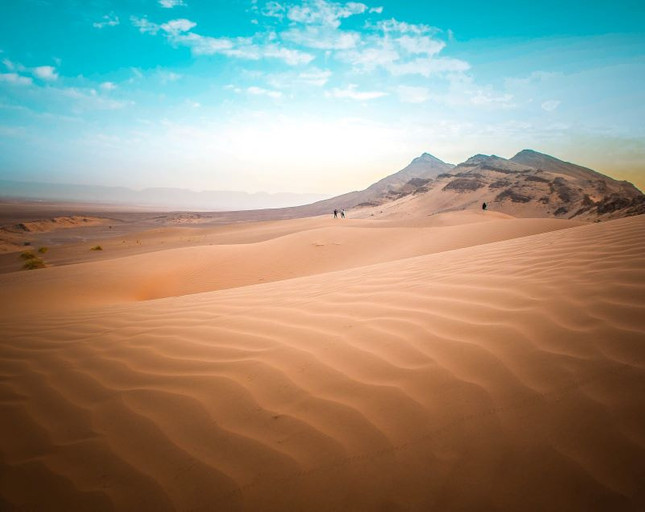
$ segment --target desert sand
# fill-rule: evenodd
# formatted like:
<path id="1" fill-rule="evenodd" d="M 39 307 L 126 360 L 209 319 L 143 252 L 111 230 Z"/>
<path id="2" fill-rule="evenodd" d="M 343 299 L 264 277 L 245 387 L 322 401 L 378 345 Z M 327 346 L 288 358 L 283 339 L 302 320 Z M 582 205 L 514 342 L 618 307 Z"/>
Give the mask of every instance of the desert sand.
<path id="1" fill-rule="evenodd" d="M 160 226 L 109 234 L 99 222 L 99 237 L 50 246 L 44 270 L 20 271 L 16 254 L 8 255 L 0 279 L 0 508 L 11 510 L 541 510 L 643 510 L 645 506 L 645 225 L 644 215 L 594 224 L 552 219 L 521 219 L 495 212 L 461 211 L 429 216 L 400 209 L 374 217 L 369 211 L 345 220 L 323 217 L 205 226 Z M 87 250 L 99 242 L 103 251 Z"/>

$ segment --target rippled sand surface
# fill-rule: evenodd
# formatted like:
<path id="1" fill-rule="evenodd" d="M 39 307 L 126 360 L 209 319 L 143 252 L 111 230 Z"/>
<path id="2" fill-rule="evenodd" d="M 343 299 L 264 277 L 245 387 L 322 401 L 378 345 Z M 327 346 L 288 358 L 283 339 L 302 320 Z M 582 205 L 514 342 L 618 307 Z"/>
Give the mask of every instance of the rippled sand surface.
<path id="1" fill-rule="evenodd" d="M 645 216 L 590 225 L 456 213 L 444 222 L 408 227 L 404 223 L 380 225 L 359 220 L 328 226 L 329 220 L 283 221 L 293 227 L 258 239 L 257 234 L 206 247 L 189 247 L 0 276 L 0 457 L 0 508 L 14 510 L 644 510 L 645 498 Z"/>

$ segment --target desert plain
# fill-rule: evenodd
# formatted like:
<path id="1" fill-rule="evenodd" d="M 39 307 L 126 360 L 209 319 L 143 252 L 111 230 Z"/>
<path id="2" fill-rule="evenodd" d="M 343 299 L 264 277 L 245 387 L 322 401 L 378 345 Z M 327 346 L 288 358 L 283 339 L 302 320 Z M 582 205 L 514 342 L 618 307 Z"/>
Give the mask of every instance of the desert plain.
<path id="1" fill-rule="evenodd" d="M 0 506 L 1 510 L 93 511 L 110 510 L 420 510 L 645 510 L 645 215 L 596 223 L 552 218 L 523 218 L 475 208 L 429 215 L 419 209 L 350 209 L 345 220 L 326 215 L 290 219 L 259 213 L 210 215 L 98 210 L 80 206 L 2 204 L 3 224 L 20 223 L 24 229 L 5 233 L 0 260 Z M 42 248 L 46 268 L 22 271 L 20 253 Z"/>

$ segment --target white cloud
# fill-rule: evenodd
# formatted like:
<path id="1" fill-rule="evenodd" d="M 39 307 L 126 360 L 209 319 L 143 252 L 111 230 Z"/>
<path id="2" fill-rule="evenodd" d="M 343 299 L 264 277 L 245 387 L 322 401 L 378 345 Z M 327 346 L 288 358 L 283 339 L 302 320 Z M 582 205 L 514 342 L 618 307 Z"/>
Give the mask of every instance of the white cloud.
<path id="1" fill-rule="evenodd" d="M 186 32 L 190 30 L 196 26 L 196 23 L 186 19 L 181 18 L 169 21 L 159 27 L 171 36 L 175 36 L 181 33 Z"/>
<path id="2" fill-rule="evenodd" d="M 374 13 L 381 14 L 383 11 L 383 7 L 381 6 L 378 7 L 370 8 L 368 12 L 370 13 Z"/>
<path id="3" fill-rule="evenodd" d="M 290 65 L 296 65 L 307 64 L 313 60 L 314 56 L 299 50 L 282 47 L 271 41 L 276 34 L 269 34 L 263 44 L 255 43 L 252 38 L 244 37 L 233 38 L 204 36 L 191 31 L 197 24 L 187 19 L 178 19 L 169 21 L 161 25 L 151 22 L 144 18 L 131 17 L 132 24 L 143 33 L 154 35 L 160 32 L 167 38 L 170 43 L 189 47 L 194 55 L 207 55 L 220 54 L 232 57 L 251 60 L 258 60 L 262 58 L 274 58 L 279 59 Z"/>
<path id="4" fill-rule="evenodd" d="M 317 49 L 342 50 L 356 47 L 360 37 L 359 33 L 348 31 L 342 31 L 327 27 L 313 26 L 307 26 L 302 29 L 293 28 L 285 31 L 281 34 L 284 39 L 299 45 Z"/>
<path id="5" fill-rule="evenodd" d="M 174 82 L 182 78 L 182 75 L 171 71 L 162 70 L 158 73 L 160 81 L 164 84 L 171 82 Z"/>
<path id="6" fill-rule="evenodd" d="M 105 15 L 101 18 L 101 21 L 96 22 L 92 23 L 95 28 L 101 29 L 105 27 L 110 27 L 119 25 L 120 23 L 119 17 L 112 13 L 109 14 Z"/>
<path id="7" fill-rule="evenodd" d="M 279 91 L 270 90 L 254 86 L 250 86 L 246 90 L 249 94 L 259 96 L 267 96 L 276 99 L 282 97 L 282 93 Z"/>
<path id="8" fill-rule="evenodd" d="M 427 101 L 430 97 L 430 92 L 428 88 L 422 87 L 406 86 L 402 85 L 397 88 L 397 92 L 401 101 L 407 103 L 422 103 Z"/>
<path id="9" fill-rule="evenodd" d="M 186 6 L 186 3 L 182 0 L 159 0 L 159 5 L 164 8 L 173 8 L 179 6 Z"/>
<path id="10" fill-rule="evenodd" d="M 117 87 L 115 83 L 107 81 L 100 84 L 100 87 L 102 90 L 109 91 L 115 90 Z"/>
<path id="11" fill-rule="evenodd" d="M 438 56 L 447 44 L 431 35 L 438 30 L 426 25 L 417 25 L 390 19 L 366 26 L 375 30 L 372 34 L 364 35 L 355 48 L 337 52 L 336 58 L 353 66 L 356 72 L 370 73 L 381 67 L 393 75 L 420 75 L 426 77 L 436 74 L 464 72 L 470 68 L 469 64 L 465 61 L 453 58 L 442 58 Z"/>
<path id="12" fill-rule="evenodd" d="M 15 85 L 31 85 L 33 81 L 31 77 L 27 77 L 19 75 L 16 73 L 3 73 L 5 74 L 0 73 L 0 82 L 3 82 Z"/>
<path id="13" fill-rule="evenodd" d="M 368 8 L 365 4 L 353 2 L 343 3 L 328 2 L 324 0 L 310 0 L 301 5 L 285 7 L 274 2 L 268 15 L 283 17 L 284 13 L 294 26 L 280 33 L 283 39 L 305 47 L 326 50 L 343 50 L 356 47 L 361 37 L 358 32 L 340 30 L 341 20 L 355 15 L 364 13 Z"/>
<path id="14" fill-rule="evenodd" d="M 464 72 L 470 69 L 470 65 L 466 62 L 458 59 L 448 58 L 421 58 L 402 63 L 395 63 L 386 68 L 394 75 L 412 75 L 417 74 L 426 77 L 436 74 L 449 73 L 457 73 Z"/>
<path id="15" fill-rule="evenodd" d="M 437 32 L 437 29 L 428 25 L 420 24 L 412 24 L 405 22 L 401 22 L 393 18 L 391 19 L 377 22 L 374 27 L 380 30 L 386 34 L 392 33 L 409 34 L 407 33 L 420 35 Z"/>
<path id="16" fill-rule="evenodd" d="M 138 28 L 141 33 L 150 34 L 154 35 L 158 33 L 160 29 L 160 26 L 154 23 L 149 21 L 146 17 L 140 18 L 135 16 L 131 16 L 130 20 L 133 25 Z"/>
<path id="17" fill-rule="evenodd" d="M 366 72 L 370 72 L 379 67 L 387 68 L 400 58 L 399 53 L 388 44 L 384 44 L 376 47 L 340 52 L 337 55 L 340 60 L 349 63 L 359 71 Z"/>
<path id="18" fill-rule="evenodd" d="M 74 100 L 75 106 L 75 110 L 117 110 L 132 104 L 133 102 L 120 101 L 112 99 L 108 97 L 101 96 L 95 89 L 64 88 L 54 90 L 55 94 Z"/>
<path id="19" fill-rule="evenodd" d="M 50 66 L 40 66 L 33 69 L 33 74 L 37 77 L 43 80 L 50 81 L 54 81 L 58 79 L 58 75 L 54 67 Z"/>
<path id="20" fill-rule="evenodd" d="M 172 42 L 176 44 L 181 44 L 190 48 L 193 55 L 210 55 L 227 51 L 232 50 L 234 47 L 233 41 L 227 38 L 215 38 L 201 35 L 190 32 L 189 33 L 172 35 L 169 39 Z"/>
<path id="21" fill-rule="evenodd" d="M 478 90 L 471 96 L 470 101 L 473 105 L 480 106 L 488 106 L 497 105 L 509 107 L 512 106 L 511 102 L 514 97 L 510 94 L 506 94 L 496 95 L 486 91 Z"/>
<path id="22" fill-rule="evenodd" d="M 365 4 L 354 2 L 349 2 L 344 4 L 332 2 L 328 2 L 324 0 L 310 0 L 299 6 L 292 6 L 288 9 L 287 16 L 289 20 L 300 23 L 321 25 L 335 28 L 339 28 L 342 19 L 355 15 L 364 13 L 368 8 Z"/>
<path id="23" fill-rule="evenodd" d="M 541 104 L 541 108 L 546 111 L 548 112 L 552 112 L 558 108 L 561 102 L 558 100 L 547 100 Z"/>
<path id="24" fill-rule="evenodd" d="M 331 77 L 332 73 L 330 70 L 313 70 L 301 73 L 298 76 L 298 80 L 302 83 L 306 85 L 318 86 L 321 87 L 325 85 Z"/>
<path id="25" fill-rule="evenodd" d="M 275 58 L 284 60 L 288 65 L 298 65 L 310 63 L 315 57 L 307 53 L 300 51 L 277 46 L 278 45 L 271 45 L 269 46 L 258 46 L 261 56 Z"/>
<path id="26" fill-rule="evenodd" d="M 267 3 L 262 11 L 262 15 L 269 17 L 273 17 L 281 19 L 285 17 L 286 11 L 286 7 L 279 3 L 275 1 L 271 1 Z"/>
<path id="27" fill-rule="evenodd" d="M 426 36 L 414 36 L 404 35 L 396 39 L 396 41 L 401 48 L 405 51 L 412 54 L 424 54 L 430 56 L 438 54 L 446 45 L 443 41 L 436 40 Z"/>
<path id="28" fill-rule="evenodd" d="M 357 86 L 356 84 L 350 84 L 349 86 L 343 89 L 335 88 L 327 94 L 328 97 L 339 98 L 343 98 L 361 101 L 366 101 L 376 99 L 387 95 L 387 93 L 379 91 L 360 91 L 356 90 Z"/>
<path id="29" fill-rule="evenodd" d="M 322 70 L 316 67 L 311 67 L 304 71 L 298 73 L 293 71 L 281 73 L 272 74 L 266 77 L 267 83 L 276 89 L 291 89 L 301 87 L 307 88 L 314 87 L 323 87 L 329 80 L 332 75 L 331 70 Z"/>
<path id="30" fill-rule="evenodd" d="M 16 68 L 15 64 L 11 61 L 8 59 L 6 58 L 2 60 L 2 61 L 6 68 L 10 71 L 14 71 Z"/>

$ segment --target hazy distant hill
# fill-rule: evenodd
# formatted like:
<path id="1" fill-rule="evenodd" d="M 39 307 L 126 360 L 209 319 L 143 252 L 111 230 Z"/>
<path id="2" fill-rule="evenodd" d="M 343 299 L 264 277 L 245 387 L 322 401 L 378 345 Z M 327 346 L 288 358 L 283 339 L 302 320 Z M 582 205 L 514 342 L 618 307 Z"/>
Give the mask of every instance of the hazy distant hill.
<path id="1" fill-rule="evenodd" d="M 185 189 L 169 188 L 149 188 L 141 190 L 135 190 L 123 187 L 115 187 L 8 181 L 0 180 L 0 197 L 59 201 L 140 205 L 165 208 L 196 210 L 246 210 L 268 208 L 279 208 L 307 204 L 325 197 L 321 194 L 267 193 L 250 193 L 234 191 L 207 191 L 197 192 Z"/>
<path id="2" fill-rule="evenodd" d="M 396 205 L 429 214 L 450 210 L 479 207 L 484 201 L 490 209 L 522 217 L 544 217 L 548 216 L 586 220 L 606 219 L 645 213 L 645 195 L 629 182 L 615 180 L 596 171 L 530 150 L 524 150 L 509 160 L 493 155 L 475 155 L 464 162 L 432 178 L 415 178 L 371 201 L 373 205 L 395 201 Z"/>

